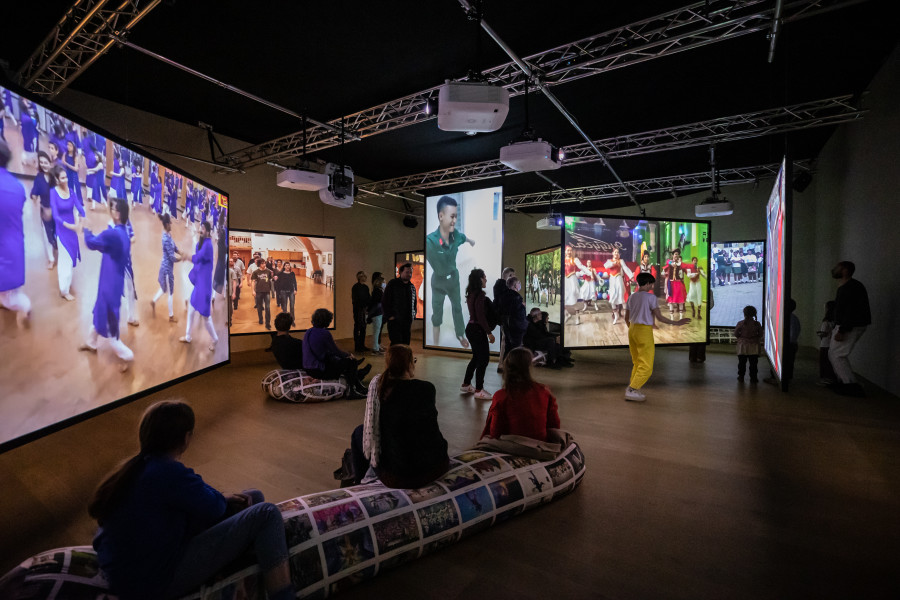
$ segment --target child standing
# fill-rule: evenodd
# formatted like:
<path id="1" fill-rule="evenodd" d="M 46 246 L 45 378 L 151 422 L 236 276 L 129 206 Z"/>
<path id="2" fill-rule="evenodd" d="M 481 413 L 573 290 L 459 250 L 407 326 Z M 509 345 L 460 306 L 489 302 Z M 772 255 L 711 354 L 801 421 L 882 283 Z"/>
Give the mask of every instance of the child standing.
<path id="1" fill-rule="evenodd" d="M 640 389 L 647 381 L 652 373 L 655 351 L 655 346 L 653 332 L 655 319 L 671 325 L 681 326 L 691 322 L 689 318 L 674 320 L 661 316 L 657 297 L 650 291 L 656 279 L 649 273 L 639 273 L 636 278 L 639 290 L 631 295 L 626 304 L 625 321 L 628 328 L 629 348 L 633 363 L 633 367 L 630 382 L 625 391 L 626 401 L 642 402 L 646 399 Z"/>
<path id="2" fill-rule="evenodd" d="M 748 360 L 750 365 L 750 381 L 755 384 L 758 380 L 758 358 L 760 345 L 762 341 L 763 329 L 757 318 L 757 310 L 754 306 L 748 305 L 743 310 L 744 320 L 738 322 L 735 328 L 735 335 L 737 342 L 737 352 L 739 360 L 737 380 L 743 383 Z"/>
<path id="3" fill-rule="evenodd" d="M 825 314 L 817 334 L 820 339 L 819 360 L 820 385 L 828 385 L 835 382 L 837 378 L 828 356 L 832 334 L 835 324 L 835 301 L 827 301 L 825 304 Z"/>

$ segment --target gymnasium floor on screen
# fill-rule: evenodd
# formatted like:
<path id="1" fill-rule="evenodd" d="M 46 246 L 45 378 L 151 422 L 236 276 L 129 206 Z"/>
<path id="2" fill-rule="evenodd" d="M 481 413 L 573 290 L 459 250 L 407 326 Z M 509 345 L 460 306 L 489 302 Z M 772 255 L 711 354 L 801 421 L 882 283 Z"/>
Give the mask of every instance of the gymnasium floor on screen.
<path id="1" fill-rule="evenodd" d="M 733 349 L 713 346 L 704 365 L 690 365 L 685 348 L 659 348 L 646 404 L 625 403 L 622 393 L 631 367 L 627 350 L 578 351 L 576 368 L 536 373 L 556 394 L 563 426 L 573 432 L 584 450 L 588 471 L 583 484 L 570 495 L 341 593 L 344 599 L 497 598 L 897 598 L 900 586 L 900 402 L 867 383 L 867 399 L 844 398 L 814 385 L 817 373 L 813 353 L 798 358 L 798 380 L 787 395 L 767 384 L 737 384 Z M 136 449 L 136 424 L 146 405 L 163 398 L 184 397 L 194 405 L 199 422 L 185 462 L 219 490 L 230 491 L 257 486 L 274 502 L 336 487 L 332 474 L 365 407 L 362 400 L 306 405 L 284 404 L 265 398 L 258 381 L 274 366 L 271 354 L 257 351 L 235 354 L 231 364 L 0 455 L 0 478 L 3 482 L 0 573 L 39 550 L 90 542 L 94 528 L 85 511 L 88 497 L 103 474 Z M 417 376 L 437 385 L 439 422 L 452 452 L 468 448 L 479 437 L 490 403 L 457 393 L 468 355 L 418 350 Z M 495 391 L 501 383 L 492 361 L 485 387 Z"/>

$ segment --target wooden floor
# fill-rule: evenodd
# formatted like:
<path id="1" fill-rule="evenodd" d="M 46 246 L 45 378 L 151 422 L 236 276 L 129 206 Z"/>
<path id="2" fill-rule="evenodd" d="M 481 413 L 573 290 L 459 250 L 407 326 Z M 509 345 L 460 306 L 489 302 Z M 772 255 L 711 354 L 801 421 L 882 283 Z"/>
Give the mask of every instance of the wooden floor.
<path id="1" fill-rule="evenodd" d="M 297 276 L 298 289 L 295 299 L 294 313 L 295 319 L 295 329 L 304 330 L 310 326 L 310 317 L 315 309 L 325 307 L 333 312 L 335 308 L 333 287 L 328 287 L 322 283 L 316 283 L 310 278 Z M 254 306 L 254 300 L 250 285 L 245 283 L 237 310 L 232 313 L 232 325 L 230 329 L 231 334 L 253 333 L 266 331 L 264 324 L 259 324 L 258 313 Z M 274 318 L 280 311 L 275 298 L 270 297 L 270 310 L 272 330 L 274 330 Z M 263 320 L 266 318 L 263 312 Z"/>
<path id="2" fill-rule="evenodd" d="M 622 401 L 630 366 L 626 349 L 576 352 L 576 369 L 538 372 L 557 394 L 563 426 L 574 432 L 585 453 L 588 473 L 575 493 L 341 594 L 342 598 L 644 599 L 675 598 L 900 598 L 900 402 L 870 386 L 868 399 L 842 398 L 811 384 L 816 374 L 812 357 L 798 359 L 798 381 L 787 395 L 766 384 L 740 385 L 735 380 L 736 360 L 731 352 L 710 350 L 706 364 L 690 365 L 685 348 L 660 348 L 645 405 Z M 235 356 L 232 364 L 0 456 L 0 540 L 0 568 L 3 572 L 34 552 L 56 546 L 89 543 L 94 527 L 84 512 L 88 496 L 102 474 L 136 448 L 136 424 L 142 410 L 152 401 L 177 395 L 191 400 L 199 416 L 196 434 L 185 461 L 213 485 L 227 491 L 255 485 L 275 501 L 335 487 L 332 477 L 353 427 L 362 420 L 364 401 L 343 401 L 314 405 L 287 405 L 264 398 L 258 381 L 273 366 L 270 355 L 260 351 Z M 418 375 L 437 385 L 440 426 L 453 451 L 470 447 L 480 433 L 490 403 L 457 394 L 467 359 L 462 354 L 419 352 Z M 486 386 L 493 391 L 500 384 L 492 362 Z"/>

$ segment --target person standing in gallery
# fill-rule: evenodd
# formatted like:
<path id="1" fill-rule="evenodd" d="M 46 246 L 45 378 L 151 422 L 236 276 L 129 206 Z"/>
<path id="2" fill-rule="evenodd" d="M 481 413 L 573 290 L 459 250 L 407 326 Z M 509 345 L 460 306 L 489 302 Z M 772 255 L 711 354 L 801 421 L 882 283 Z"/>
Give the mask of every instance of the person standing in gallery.
<path id="1" fill-rule="evenodd" d="M 411 326 L 416 314 L 416 304 L 417 300 L 415 288 L 410 281 L 412 276 L 412 263 L 405 263 L 400 267 L 397 277 L 388 282 L 385 288 L 382 302 L 384 319 L 387 323 L 389 337 L 391 344 L 402 344 L 409 345 L 411 336 Z"/>
<path id="2" fill-rule="evenodd" d="M 443 320 L 444 300 L 449 297 L 454 327 L 455 336 L 463 348 L 469 348 L 465 333 L 466 326 L 463 320 L 459 273 L 457 266 L 457 256 L 459 247 L 466 243 L 474 246 L 475 242 L 457 229 L 458 207 L 457 201 L 449 196 L 442 196 L 437 203 L 437 210 L 439 225 L 437 229 L 425 237 L 426 259 L 432 268 L 431 291 L 433 343 L 438 346 L 440 342 L 440 330 Z"/>
<path id="3" fill-rule="evenodd" d="M 189 275 L 190 280 L 194 287 L 190 298 L 185 335 L 178 340 L 183 343 L 192 343 L 191 331 L 195 314 L 199 313 L 210 336 L 211 340 L 209 350 L 214 353 L 218 338 L 211 317 L 212 286 L 213 272 L 213 254 L 212 243 L 210 239 L 211 229 L 209 222 L 202 222 L 200 228 L 200 238 L 191 260 L 194 265 Z"/>
<path id="4" fill-rule="evenodd" d="M 470 317 L 466 330 L 466 335 L 471 346 L 473 355 L 466 368 L 464 379 L 460 391 L 465 394 L 473 393 L 476 399 L 488 400 L 492 399 L 492 394 L 484 389 L 484 379 L 486 368 L 490 360 L 490 351 L 489 344 L 494 342 L 495 338 L 492 332 L 493 328 L 488 320 L 488 311 L 492 310 L 490 301 L 482 289 L 486 287 L 487 279 L 483 269 L 473 269 L 469 275 L 466 291 L 466 301 Z M 471 385 L 474 374 L 476 386 Z"/>
<path id="5" fill-rule="evenodd" d="M 366 310 L 367 317 L 367 321 L 372 323 L 373 344 L 372 349 L 372 354 L 381 354 L 385 351 L 381 345 L 380 341 L 381 337 L 383 320 L 383 299 L 385 284 L 384 278 L 381 272 L 375 271 L 372 276 L 372 289 L 369 304 Z"/>
<path id="6" fill-rule="evenodd" d="M 836 293 L 835 302 L 834 327 L 828 353 L 829 358 L 839 381 L 835 383 L 834 388 L 839 394 L 860 397 L 864 396 L 864 390 L 855 378 L 849 359 L 849 355 L 872 321 L 869 300 L 865 286 L 853 277 L 856 265 L 850 261 L 840 261 L 832 270 L 832 277 L 840 282 Z"/>
<path id="7" fill-rule="evenodd" d="M 16 313 L 18 322 L 23 325 L 30 323 L 31 313 L 31 301 L 24 292 L 25 276 L 25 251 L 23 211 L 26 200 L 24 188 L 19 182 L 6 168 L 11 157 L 9 148 L 5 141 L 0 140 L 0 306 Z"/>
<path id="8" fill-rule="evenodd" d="M 496 280 L 493 285 L 493 301 L 495 310 L 498 314 L 501 326 L 498 368 L 498 372 L 502 372 L 502 365 L 506 350 L 506 342 L 508 335 L 504 333 L 505 321 L 502 311 L 503 301 L 503 297 L 510 292 L 506 282 L 511 278 L 515 276 L 515 269 L 511 267 L 505 267 L 501 273 L 501 277 Z"/>
<path id="9" fill-rule="evenodd" d="M 351 297 L 353 316 L 353 325 L 354 351 L 361 353 L 371 350 L 365 346 L 366 328 L 366 310 L 369 304 L 371 297 L 368 286 L 366 285 L 367 277 L 364 271 L 358 271 L 356 275 L 357 282 L 351 287 Z"/>
<path id="10" fill-rule="evenodd" d="M 97 351 L 98 335 L 107 338 L 111 347 L 122 363 L 120 369 L 124 373 L 134 360 L 134 352 L 121 341 L 119 329 L 121 299 L 125 290 L 126 273 L 131 261 L 131 243 L 125 225 L 128 220 L 129 207 L 126 199 L 112 196 L 108 202 L 110 215 L 114 225 L 95 236 L 90 230 L 84 228 L 84 240 L 87 248 L 101 252 L 103 256 L 100 269 L 97 296 L 93 311 L 93 322 L 87 341 L 80 346 L 79 350 L 93 352 Z"/>
<path id="11" fill-rule="evenodd" d="M 516 276 L 511 276 L 507 281 L 507 293 L 501 297 L 500 306 L 493 308 L 503 316 L 503 335 L 507 337 L 505 344 L 506 352 L 522 346 L 524 335 L 528 327 L 524 300 L 520 294 L 521 288 L 521 282 Z"/>

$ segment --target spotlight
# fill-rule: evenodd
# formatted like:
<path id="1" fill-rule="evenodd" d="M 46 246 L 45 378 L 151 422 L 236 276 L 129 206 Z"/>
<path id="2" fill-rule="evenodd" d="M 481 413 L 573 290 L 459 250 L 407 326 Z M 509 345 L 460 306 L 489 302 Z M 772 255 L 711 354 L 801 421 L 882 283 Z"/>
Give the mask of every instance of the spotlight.
<path id="1" fill-rule="evenodd" d="M 565 152 L 563 148 L 559 148 L 558 153 L 558 158 L 559 162 L 562 162 L 565 158 Z"/>
<path id="2" fill-rule="evenodd" d="M 437 112 L 436 100 L 430 98 L 426 100 L 424 110 L 424 114 L 429 116 Z"/>

